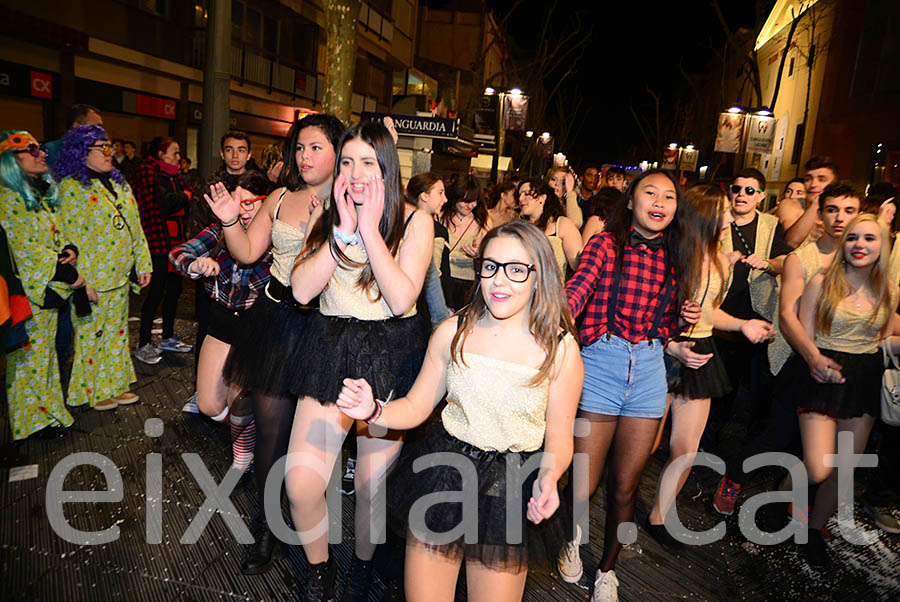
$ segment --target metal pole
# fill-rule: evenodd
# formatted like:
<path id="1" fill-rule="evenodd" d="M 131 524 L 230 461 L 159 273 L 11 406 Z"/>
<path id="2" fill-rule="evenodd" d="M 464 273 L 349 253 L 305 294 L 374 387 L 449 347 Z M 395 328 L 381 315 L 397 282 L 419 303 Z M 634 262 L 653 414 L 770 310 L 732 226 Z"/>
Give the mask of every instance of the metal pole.
<path id="1" fill-rule="evenodd" d="M 218 165 L 220 149 L 219 145 L 221 136 L 228 130 L 230 113 L 231 18 L 232 0 L 211 0 L 207 27 L 206 54 L 204 65 L 203 98 L 203 117 L 200 130 L 200 139 L 198 147 L 198 172 L 204 178 L 212 174 Z"/>
<path id="2" fill-rule="evenodd" d="M 495 136 L 495 147 L 492 159 L 490 182 L 495 184 L 498 180 L 498 174 L 499 160 L 501 152 L 501 148 L 503 139 L 502 135 L 503 127 L 503 112 L 504 98 L 505 94 L 501 92 L 498 96 L 497 124 Z"/>

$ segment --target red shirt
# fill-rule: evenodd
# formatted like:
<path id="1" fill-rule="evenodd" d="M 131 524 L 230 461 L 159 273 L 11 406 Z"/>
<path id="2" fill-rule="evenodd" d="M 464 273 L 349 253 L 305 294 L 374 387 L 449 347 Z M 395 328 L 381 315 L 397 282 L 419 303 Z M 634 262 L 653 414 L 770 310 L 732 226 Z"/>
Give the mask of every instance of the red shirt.
<path id="1" fill-rule="evenodd" d="M 649 339 L 651 326 L 662 305 L 665 309 L 654 338 L 665 340 L 678 333 L 676 303 L 678 290 L 672 272 L 668 294 L 663 298 L 665 283 L 665 247 L 652 251 L 642 244 L 635 248 L 628 241 L 625 246 L 621 274 L 618 280 L 618 296 L 615 311 L 615 323 L 610 329 L 607 324 L 607 311 L 614 280 L 616 244 L 612 233 L 604 232 L 593 237 L 583 251 L 576 273 L 569 281 L 566 288 L 570 312 L 575 318 L 585 309 L 586 313 L 580 332 L 582 346 L 590 345 L 608 331 L 615 335 L 634 343 Z"/>

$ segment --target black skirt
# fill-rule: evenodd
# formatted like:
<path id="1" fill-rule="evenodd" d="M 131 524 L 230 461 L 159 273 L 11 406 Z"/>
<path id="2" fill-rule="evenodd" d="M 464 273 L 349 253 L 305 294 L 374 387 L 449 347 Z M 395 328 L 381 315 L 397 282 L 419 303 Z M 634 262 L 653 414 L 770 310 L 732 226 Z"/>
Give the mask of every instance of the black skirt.
<path id="1" fill-rule="evenodd" d="M 527 505 L 537 473 L 537 467 L 523 480 L 521 488 L 515 488 L 515 499 L 507 501 L 507 465 L 520 468 L 535 452 L 512 453 L 483 450 L 452 437 L 439 421 L 413 443 L 405 446 L 398 461 L 387 478 L 388 524 L 398 535 L 406 537 L 408 545 L 421 545 L 448 558 L 475 560 L 494 570 L 517 572 L 525 568 L 549 571 L 553 568 L 559 551 L 571 537 L 572 529 L 571 511 L 560 491 L 560 506 L 553 516 L 537 525 L 528 520 L 526 514 Z M 477 515 L 477 540 L 466 542 L 463 532 L 451 541 L 434 538 L 458 528 L 463 521 L 463 504 L 459 501 L 464 494 L 458 492 L 470 492 Z M 454 460 L 472 468 L 471 477 L 477 477 L 477 484 L 467 479 L 464 487 L 460 470 L 450 465 L 438 464 L 417 472 L 413 472 L 413 463 L 419 458 L 435 453 L 450 454 Z M 429 501 L 423 514 L 418 506 L 411 517 L 413 505 L 427 495 L 431 499 L 445 492 L 454 499 L 445 502 Z M 518 512 L 513 530 L 508 531 L 507 517 L 509 511 Z"/>
<path id="2" fill-rule="evenodd" d="M 675 386 L 669 391 L 686 399 L 699 399 L 723 397 L 733 389 L 723 362 L 715 344 L 713 336 L 696 339 L 690 339 L 686 337 L 677 337 L 677 341 L 691 340 L 695 342 L 692 351 L 699 354 L 713 354 L 709 361 L 698 369 L 692 369 L 680 364 L 680 377 Z"/>
<path id="3" fill-rule="evenodd" d="M 475 283 L 474 280 L 468 280 L 451 277 L 448 274 L 442 283 L 446 302 L 451 311 L 457 312 L 468 304 L 468 296 Z"/>
<path id="4" fill-rule="evenodd" d="M 297 344 L 304 349 L 303 361 L 293 370 L 288 389 L 294 397 L 310 397 L 324 404 L 334 404 L 346 378 L 366 378 L 378 400 L 395 399 L 406 395 L 417 377 L 423 362 L 430 330 L 425 319 L 419 314 L 405 318 L 391 318 L 384 320 L 360 320 L 355 318 L 326 316 L 316 311 L 310 318 Z"/>
<path id="5" fill-rule="evenodd" d="M 246 328 L 248 312 L 252 310 L 232 310 L 215 301 L 211 301 L 208 323 L 207 336 L 211 336 L 229 345 L 233 345 L 237 341 L 242 339 L 242 331 Z"/>
<path id="6" fill-rule="evenodd" d="M 243 327 L 235 338 L 223 369 L 223 376 L 226 382 L 242 389 L 269 396 L 297 398 L 290 393 L 289 381 L 307 356 L 299 342 L 311 315 L 318 313 L 317 309 L 297 309 L 284 302 L 273 301 L 264 291 L 247 312 Z"/>
<path id="7" fill-rule="evenodd" d="M 853 354 L 825 349 L 819 349 L 822 354 L 832 359 L 842 366 L 841 374 L 846 378 L 844 383 L 817 383 L 810 374 L 808 365 L 799 355 L 782 369 L 790 369 L 791 398 L 795 399 L 798 410 L 802 412 L 814 412 L 840 419 L 860 417 L 866 414 L 876 417 L 880 416 L 881 383 L 884 369 L 882 352 L 867 354 Z"/>

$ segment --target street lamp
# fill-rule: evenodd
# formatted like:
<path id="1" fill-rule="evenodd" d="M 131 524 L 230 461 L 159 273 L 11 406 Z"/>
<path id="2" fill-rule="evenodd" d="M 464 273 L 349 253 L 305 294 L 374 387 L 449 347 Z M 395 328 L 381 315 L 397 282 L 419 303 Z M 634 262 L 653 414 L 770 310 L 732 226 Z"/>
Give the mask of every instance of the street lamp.
<path id="1" fill-rule="evenodd" d="M 495 138 L 495 146 L 491 168 L 490 181 L 495 183 L 498 179 L 498 174 L 499 162 L 504 142 L 505 134 L 504 121 L 504 113 L 505 97 L 509 97 L 517 99 L 523 99 L 524 95 L 520 88 L 514 88 L 507 92 L 499 91 L 498 96 L 497 123 Z M 486 95 L 491 95 L 497 93 L 492 87 L 488 87 L 484 90 Z M 522 124 L 524 127 L 524 107 L 523 110 L 523 120 Z"/>
<path id="2" fill-rule="evenodd" d="M 484 94 L 489 96 L 494 94 L 495 92 L 494 88 L 490 87 L 486 87 L 484 91 Z"/>
<path id="3" fill-rule="evenodd" d="M 525 136 L 528 138 L 529 138 L 533 137 L 534 133 L 532 130 L 529 130 L 525 132 Z"/>

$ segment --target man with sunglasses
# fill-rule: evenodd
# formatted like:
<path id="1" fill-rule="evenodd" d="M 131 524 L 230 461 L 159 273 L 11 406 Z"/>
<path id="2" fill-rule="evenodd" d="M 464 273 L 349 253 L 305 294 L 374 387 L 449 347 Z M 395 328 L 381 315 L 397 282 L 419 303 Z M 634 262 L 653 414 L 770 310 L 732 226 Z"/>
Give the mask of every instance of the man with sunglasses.
<path id="1" fill-rule="evenodd" d="M 781 273 L 785 257 L 792 249 L 786 242 L 783 229 L 776 217 L 757 210 L 765 195 L 766 179 L 758 170 L 750 168 L 739 171 L 728 188 L 734 222 L 721 245 L 721 250 L 735 261 L 731 284 L 721 306 L 722 310 L 735 317 L 746 320 L 761 319 L 772 323 L 777 312 L 778 296 L 776 276 Z M 766 352 L 768 341 L 756 344 L 730 333 L 715 331 L 715 342 L 734 388 L 730 395 L 712 404 L 710 416 L 701 446 L 708 450 L 715 449 L 718 430 L 728 421 L 734 401 L 742 387 L 749 393 L 754 418 L 763 418 L 767 415 L 771 379 Z"/>

